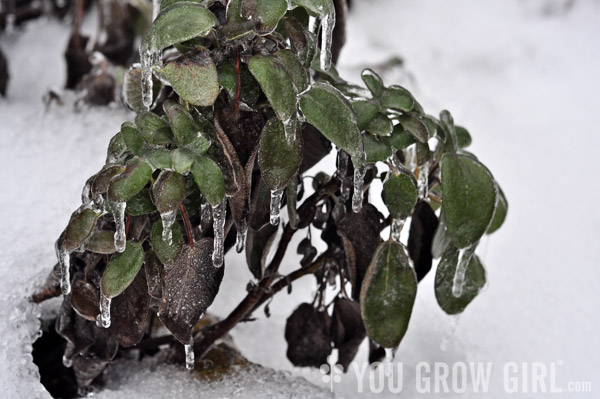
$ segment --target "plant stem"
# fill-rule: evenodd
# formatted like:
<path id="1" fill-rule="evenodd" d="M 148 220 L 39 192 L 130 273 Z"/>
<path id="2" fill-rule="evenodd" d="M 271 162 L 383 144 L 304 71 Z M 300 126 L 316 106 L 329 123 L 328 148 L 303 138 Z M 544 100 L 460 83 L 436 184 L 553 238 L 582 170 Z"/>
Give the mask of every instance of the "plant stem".
<path id="1" fill-rule="evenodd" d="M 189 218 L 186 210 L 183 204 L 179 204 L 181 205 L 179 206 L 186 229 L 188 240 L 190 247 L 194 247 L 194 237 Z"/>

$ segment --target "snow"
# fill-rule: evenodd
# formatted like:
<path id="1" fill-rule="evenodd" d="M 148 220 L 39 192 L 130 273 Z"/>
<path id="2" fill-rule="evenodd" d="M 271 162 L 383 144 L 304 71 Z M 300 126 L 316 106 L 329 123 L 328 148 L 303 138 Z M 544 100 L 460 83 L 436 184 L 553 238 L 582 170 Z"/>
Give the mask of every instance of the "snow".
<path id="1" fill-rule="evenodd" d="M 600 139 L 595 130 L 600 124 L 598 95 L 600 62 L 596 44 L 600 33 L 600 1 L 578 0 L 570 10 L 562 11 L 563 1 L 537 0 L 472 1 L 464 0 L 355 1 L 348 26 L 349 36 L 340 61 L 341 76 L 359 82 L 362 67 L 380 65 L 394 55 L 405 59 L 405 68 L 383 73 L 384 82 L 406 85 L 430 114 L 449 108 L 458 124 L 468 127 L 473 137 L 472 151 L 491 169 L 509 199 L 509 214 L 502 229 L 482 242 L 477 252 L 487 270 L 488 288 L 468 307 L 455 327 L 456 319 L 445 315 L 435 301 L 432 272 L 420 284 L 410 327 L 395 357 L 404 364 L 404 392 L 407 397 L 415 396 L 415 365 L 422 362 L 492 361 L 493 369 L 489 398 L 504 398 L 501 369 L 505 362 L 558 362 L 557 379 L 563 387 L 569 381 L 592 381 L 592 389 L 597 391 L 600 344 L 594 327 L 600 324 L 597 308 L 600 255 L 595 250 L 600 233 L 600 215 L 593 207 L 600 190 L 595 161 Z M 72 99 L 46 110 L 40 100 L 49 86 L 60 86 L 65 79 L 62 54 L 70 29 L 59 21 L 39 19 L 13 34 L 0 37 L 0 45 L 10 61 L 9 99 L 0 101 L 0 126 L 2 170 L 0 249 L 0 385 L 8 398 L 46 398 L 29 355 L 39 324 L 36 316 L 52 308 L 29 305 L 23 296 L 42 280 L 55 262 L 54 242 L 79 204 L 81 190 L 88 177 L 102 167 L 108 140 L 132 114 L 120 108 L 92 108 L 72 114 Z M 285 321 L 295 307 L 315 292 L 313 279 L 295 281 L 291 295 L 279 294 L 270 305 L 270 319 L 257 312 L 258 321 L 240 324 L 231 332 L 235 343 L 249 360 L 290 374 L 264 369 L 245 370 L 223 383 L 205 383 L 189 376 L 184 367 L 142 365 L 133 367 L 129 361 L 113 365 L 108 389 L 94 395 L 101 398 L 144 397 L 195 397 L 200 390 L 209 397 L 280 397 L 325 395 L 330 387 L 319 370 L 295 369 L 285 357 L 286 344 L 283 335 Z M 210 312 L 225 316 L 242 298 L 251 275 L 246 269 L 244 255 L 229 253 L 226 260 L 225 280 Z M 375 393 L 357 394 L 357 378 L 351 371 L 332 387 L 339 398 L 370 397 Z M 283 272 L 296 268 L 299 259 L 291 252 Z M 368 355 L 364 344 L 356 360 L 360 366 Z M 576 393 L 571 397 L 590 398 L 594 393 Z M 335 171 L 333 156 L 325 167 Z M 299 234 L 290 249 L 304 237 Z M 307 378 L 315 387 L 296 377 Z"/>

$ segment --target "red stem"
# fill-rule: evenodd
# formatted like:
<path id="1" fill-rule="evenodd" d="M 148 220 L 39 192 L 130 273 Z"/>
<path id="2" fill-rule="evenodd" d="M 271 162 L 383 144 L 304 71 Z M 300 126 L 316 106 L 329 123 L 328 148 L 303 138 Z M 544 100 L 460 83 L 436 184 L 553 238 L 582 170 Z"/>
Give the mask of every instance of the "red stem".
<path id="1" fill-rule="evenodd" d="M 190 247 L 193 247 L 194 243 L 193 233 L 192 230 L 190 221 L 187 213 L 185 207 L 181 203 L 179 207 L 180 208 L 186 229 L 188 237 L 188 239 Z"/>

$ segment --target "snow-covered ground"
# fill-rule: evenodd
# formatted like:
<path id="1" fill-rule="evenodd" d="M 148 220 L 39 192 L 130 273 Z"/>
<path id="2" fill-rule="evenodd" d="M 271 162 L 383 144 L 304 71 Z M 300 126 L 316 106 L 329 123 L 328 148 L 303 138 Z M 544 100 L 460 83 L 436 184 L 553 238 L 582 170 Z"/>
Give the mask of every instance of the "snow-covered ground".
<path id="1" fill-rule="evenodd" d="M 416 396 L 415 372 L 419 362 L 447 362 L 492 362 L 490 391 L 481 397 L 504 398 L 503 366 L 512 360 L 529 371 L 525 381 L 530 380 L 534 361 L 550 373 L 554 365 L 558 385 L 567 389 L 570 382 L 592 382 L 592 393 L 562 393 L 569 398 L 597 397 L 600 344 L 594 329 L 600 322 L 597 310 L 600 255 L 595 251 L 600 235 L 600 214 L 594 209 L 599 190 L 596 161 L 600 137 L 595 131 L 600 125 L 599 74 L 600 0 L 577 0 L 566 13 L 560 6 L 568 1 L 532 0 L 469 1 L 465 0 L 357 0 L 349 22 L 349 39 L 340 61 L 342 76 L 357 81 L 362 67 L 382 63 L 394 54 L 405 59 L 405 70 L 386 73 L 383 80 L 408 86 L 431 114 L 449 108 L 458 124 L 468 127 L 473 136 L 472 150 L 492 170 L 510 201 L 509 215 L 504 227 L 481 244 L 480 255 L 487 269 L 489 287 L 472 303 L 458 321 L 445 315 L 434 300 L 432 273 L 421 282 L 409 330 L 398 351 L 396 360 L 404 365 L 403 395 Z M 63 52 L 69 29 L 57 22 L 41 20 L 31 23 L 14 37 L 0 37 L 0 45 L 10 60 L 11 79 L 8 100 L 0 100 L 1 175 L 0 186 L 0 354 L 0 394 L 10 398 L 44 397 L 29 354 L 36 330 L 36 308 L 25 303 L 22 295 L 54 265 L 53 244 L 77 204 L 85 179 L 102 166 L 107 142 L 122 122 L 133 117 L 121 109 L 94 108 L 74 115 L 71 110 L 54 106 L 46 113 L 40 99 L 48 86 L 64 83 Z M 295 283 L 292 295 L 281 294 L 273 300 L 270 319 L 257 312 L 258 321 L 239 325 L 231 334 L 244 355 L 256 363 L 304 377 L 326 391 L 330 388 L 318 370 L 294 369 L 285 356 L 284 324 L 294 307 L 309 296 L 314 282 L 308 279 Z M 116 398 L 119 386 L 130 397 L 183 397 L 180 392 L 203 389 L 197 382 L 169 367 L 151 373 L 147 368 L 127 376 L 97 397 Z M 224 286 L 211 311 L 224 316 L 242 298 L 249 275 L 241 257 L 228 256 Z M 279 391 L 265 389 L 264 397 L 289 397 L 306 391 L 308 396 L 318 392 L 301 381 L 268 372 L 263 377 L 268 384 L 290 387 Z M 338 397 L 372 396 L 367 379 L 362 380 L 365 394 L 358 394 L 359 379 L 352 370 L 332 386 Z M 257 392 L 212 388 L 208 397 L 243 395 L 252 398 Z M 367 359 L 364 345 L 356 360 L 359 367 Z M 246 385 L 259 376 L 240 376 L 239 384 Z M 295 267 L 297 260 L 292 255 L 286 269 Z M 144 393 L 131 386 L 146 385 Z M 459 397 L 456 392 L 443 397 Z"/>

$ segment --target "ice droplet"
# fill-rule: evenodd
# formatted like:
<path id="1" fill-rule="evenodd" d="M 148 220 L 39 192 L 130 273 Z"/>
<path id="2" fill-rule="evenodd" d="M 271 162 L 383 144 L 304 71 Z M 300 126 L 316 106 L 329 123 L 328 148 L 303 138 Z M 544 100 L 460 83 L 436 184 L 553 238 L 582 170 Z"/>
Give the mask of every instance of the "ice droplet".
<path id="1" fill-rule="evenodd" d="M 191 344 L 185 344 L 184 347 L 185 351 L 185 355 L 186 369 L 191 370 L 195 369 L 194 368 L 195 362 L 195 357 L 193 347 L 193 338 L 190 343 Z"/>
<path id="2" fill-rule="evenodd" d="M 70 252 L 66 251 L 61 243 L 57 242 L 55 248 L 61 271 L 61 279 L 60 284 L 63 295 L 67 295 L 71 292 L 70 274 Z"/>
<path id="3" fill-rule="evenodd" d="M 177 210 L 175 209 L 170 211 L 161 213 L 160 215 L 162 223 L 163 228 L 162 233 L 162 240 L 169 245 L 172 245 L 172 228 L 177 216 Z"/>
<path id="4" fill-rule="evenodd" d="M 365 155 L 364 150 L 359 156 L 351 158 L 354 166 L 354 191 L 352 201 L 352 208 L 354 213 L 359 213 L 362 207 L 363 197 L 364 179 L 366 172 L 367 168 L 365 160 Z"/>
<path id="5" fill-rule="evenodd" d="M 326 71 L 330 69 L 332 57 L 331 50 L 333 30 L 335 26 L 335 11 L 331 2 L 329 2 L 329 8 L 328 12 L 321 20 L 321 37 L 320 66 L 321 70 Z"/>
<path id="6" fill-rule="evenodd" d="M 125 217 L 126 202 L 115 202 L 109 204 L 112 211 L 114 220 L 116 227 L 114 238 L 114 244 L 117 252 L 121 253 L 125 250 L 126 244 Z"/>
<path id="7" fill-rule="evenodd" d="M 223 265 L 224 257 L 224 230 L 226 214 L 226 204 L 224 200 L 220 203 L 212 208 L 213 225 L 214 235 L 214 248 L 212 258 L 214 267 L 220 267 Z"/>
<path id="8" fill-rule="evenodd" d="M 279 224 L 280 218 L 280 213 L 281 201 L 284 189 L 278 190 L 271 190 L 270 209 L 270 223 L 275 226 Z"/>
<path id="9" fill-rule="evenodd" d="M 62 359 L 62 363 L 64 366 L 64 367 L 68 368 L 72 367 L 72 359 L 69 358 L 65 355 L 63 355 Z"/>
<path id="10" fill-rule="evenodd" d="M 452 293 L 454 297 L 458 298 L 462 295 L 465 279 L 466 270 L 471 260 L 476 248 L 477 244 L 476 243 L 459 250 L 458 258 L 458 262 L 453 280 Z"/>
<path id="11" fill-rule="evenodd" d="M 392 240 L 397 243 L 400 243 L 400 240 L 401 232 L 405 223 L 406 219 L 393 219 L 391 227 L 391 232 Z"/>
<path id="12" fill-rule="evenodd" d="M 247 224 L 246 220 L 241 220 L 237 228 L 236 241 L 236 251 L 237 253 L 241 253 L 244 249 L 245 242 L 246 238 L 247 228 Z"/>
<path id="13" fill-rule="evenodd" d="M 424 200 L 428 200 L 428 187 L 429 183 L 428 179 L 429 171 L 429 165 L 430 164 L 426 163 L 422 165 L 421 164 L 419 172 L 418 181 L 419 199 Z"/>
<path id="14" fill-rule="evenodd" d="M 96 325 L 99 327 L 106 328 L 110 327 L 111 323 L 111 313 L 110 315 L 111 298 L 108 297 L 101 293 L 100 296 L 100 313 L 97 317 Z"/>

